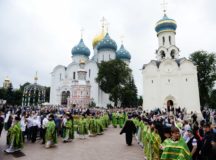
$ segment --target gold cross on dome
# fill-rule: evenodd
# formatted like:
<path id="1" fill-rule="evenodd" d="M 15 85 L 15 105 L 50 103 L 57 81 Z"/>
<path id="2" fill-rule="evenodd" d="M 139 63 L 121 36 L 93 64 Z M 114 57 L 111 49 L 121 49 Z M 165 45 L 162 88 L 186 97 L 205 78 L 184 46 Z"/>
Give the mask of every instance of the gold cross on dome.
<path id="1" fill-rule="evenodd" d="M 37 70 L 34 78 L 35 82 L 36 83 L 37 83 L 38 77 L 37 72 Z"/>
<path id="2" fill-rule="evenodd" d="M 124 35 L 120 35 L 120 40 L 123 45 Z"/>
<path id="3" fill-rule="evenodd" d="M 168 3 L 167 4 L 165 0 L 163 0 L 163 4 L 162 2 L 161 4 L 164 14 L 166 14 L 167 7 Z"/>
<path id="4" fill-rule="evenodd" d="M 104 29 L 105 23 L 106 20 L 104 16 L 103 16 L 101 20 L 102 25 L 102 29 Z"/>
<path id="5" fill-rule="evenodd" d="M 106 22 L 105 27 L 106 25 L 106 31 L 108 34 L 108 31 L 110 23 Z"/>
<path id="6" fill-rule="evenodd" d="M 35 76 L 36 78 L 37 76 L 37 70 Z"/>
<path id="7" fill-rule="evenodd" d="M 81 38 L 83 38 L 83 36 L 84 28 L 82 27 L 80 31 L 81 33 Z"/>

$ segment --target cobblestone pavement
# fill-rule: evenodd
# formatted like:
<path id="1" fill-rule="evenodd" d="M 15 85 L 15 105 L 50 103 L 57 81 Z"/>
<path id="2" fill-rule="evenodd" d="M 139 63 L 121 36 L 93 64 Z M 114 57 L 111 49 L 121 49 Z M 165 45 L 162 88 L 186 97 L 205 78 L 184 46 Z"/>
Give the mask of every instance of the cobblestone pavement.
<path id="1" fill-rule="evenodd" d="M 142 148 L 138 146 L 136 140 L 133 140 L 133 145 L 128 147 L 125 143 L 125 135 L 119 135 L 120 129 L 118 128 L 115 129 L 111 127 L 109 127 L 102 136 L 90 137 L 84 140 L 78 139 L 73 140 L 73 142 L 69 143 L 62 143 L 60 138 L 57 145 L 55 148 L 48 149 L 44 149 L 44 145 L 39 144 L 42 142 L 38 141 L 37 140 L 36 144 L 29 143 L 25 144 L 23 151 L 25 156 L 17 158 L 11 155 L 5 154 L 3 150 L 5 146 L 5 135 L 4 133 L 0 139 L 0 150 L 1 148 L 0 156 L 0 160 L 67 160 L 71 159 L 76 160 L 144 160 L 143 152 Z"/>

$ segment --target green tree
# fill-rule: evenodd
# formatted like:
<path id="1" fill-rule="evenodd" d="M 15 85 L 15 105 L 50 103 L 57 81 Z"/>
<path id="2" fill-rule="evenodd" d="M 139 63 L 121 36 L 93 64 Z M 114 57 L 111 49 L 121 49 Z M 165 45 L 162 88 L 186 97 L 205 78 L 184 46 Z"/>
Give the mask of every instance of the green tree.
<path id="1" fill-rule="evenodd" d="M 49 102 L 50 98 L 50 87 L 45 87 L 46 90 L 45 99 L 46 102 Z"/>
<path id="2" fill-rule="evenodd" d="M 2 87 L 1 89 L 0 87 L 0 99 L 6 100 L 7 96 L 7 90 L 6 89 Z"/>
<path id="3" fill-rule="evenodd" d="M 211 91 L 210 98 L 210 102 L 209 106 L 212 108 L 216 109 L 216 89 L 215 89 Z"/>
<path id="4" fill-rule="evenodd" d="M 215 80 L 216 80 L 216 58 L 215 53 L 209 53 L 205 51 L 197 51 L 193 53 L 192 53 L 189 58 L 197 67 L 198 75 L 199 90 L 200 98 L 201 105 L 202 107 L 210 104 L 210 94 L 213 88 Z"/>
<path id="5" fill-rule="evenodd" d="M 89 104 L 89 108 L 93 108 L 96 107 L 96 103 L 93 101 L 92 100 Z"/>
<path id="6" fill-rule="evenodd" d="M 14 105 L 14 97 L 13 86 L 11 82 L 9 86 L 6 90 L 6 96 L 7 104 Z"/>
<path id="7" fill-rule="evenodd" d="M 23 91 L 22 93 L 21 89 L 17 89 L 13 91 L 13 95 L 14 97 L 13 101 L 13 105 L 21 105 L 22 103 L 22 99 Z"/>
<path id="8" fill-rule="evenodd" d="M 29 85 L 31 83 L 27 82 L 22 85 L 21 84 L 19 89 L 13 89 L 12 83 L 9 87 L 10 88 L 4 89 L 5 88 L 0 88 L 0 99 L 2 99 L 7 100 L 7 104 L 14 105 L 21 105 L 22 103 L 22 99 L 23 93 L 25 86 Z M 46 92 L 45 99 L 46 102 L 49 102 L 50 92 L 50 87 L 45 87 Z M 38 98 L 36 96 L 36 102 Z"/>
<path id="9" fill-rule="evenodd" d="M 130 78 L 128 82 L 122 90 L 121 97 L 121 106 L 124 107 L 137 107 L 138 105 L 137 92 L 137 88 L 134 82 L 134 79 L 132 78 Z"/>
<path id="10" fill-rule="evenodd" d="M 98 64 L 99 68 L 98 74 L 96 80 L 96 81 L 99 85 L 102 91 L 109 94 L 109 99 L 114 102 L 114 106 L 117 106 L 118 101 L 120 101 L 122 96 L 122 91 L 129 82 L 129 81 L 131 77 L 131 70 L 123 61 L 119 60 L 110 60 L 112 61 L 104 62 Z"/>
<path id="11" fill-rule="evenodd" d="M 139 96 L 138 101 L 138 106 L 142 106 L 143 104 L 143 100 L 142 96 Z"/>

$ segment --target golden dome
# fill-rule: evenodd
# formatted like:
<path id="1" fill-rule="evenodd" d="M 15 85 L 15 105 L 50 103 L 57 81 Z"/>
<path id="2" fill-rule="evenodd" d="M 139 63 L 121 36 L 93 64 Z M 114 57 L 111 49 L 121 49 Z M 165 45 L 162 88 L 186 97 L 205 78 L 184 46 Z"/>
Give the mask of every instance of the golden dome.
<path id="1" fill-rule="evenodd" d="M 104 38 L 105 34 L 104 30 L 103 32 L 102 30 L 101 34 L 100 34 L 96 36 L 95 37 L 92 42 L 93 47 L 94 49 L 96 45 Z"/>
<path id="2" fill-rule="evenodd" d="M 10 83 L 10 80 L 8 76 L 7 76 L 4 81 L 9 81 Z"/>

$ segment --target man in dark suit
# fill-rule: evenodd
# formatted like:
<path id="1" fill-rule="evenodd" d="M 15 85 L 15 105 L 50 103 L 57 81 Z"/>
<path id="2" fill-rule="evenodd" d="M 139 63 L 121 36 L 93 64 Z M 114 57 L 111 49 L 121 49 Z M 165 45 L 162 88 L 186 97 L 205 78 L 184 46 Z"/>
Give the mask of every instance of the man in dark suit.
<path id="1" fill-rule="evenodd" d="M 204 127 L 204 132 L 205 132 L 202 142 L 201 152 L 201 156 L 203 160 L 215 160 L 215 155 L 212 143 L 214 142 L 214 139 L 215 135 L 212 130 L 211 128 L 211 124 L 207 122 L 208 123 L 205 123 L 203 127 Z"/>

